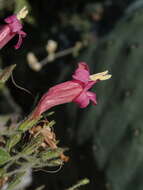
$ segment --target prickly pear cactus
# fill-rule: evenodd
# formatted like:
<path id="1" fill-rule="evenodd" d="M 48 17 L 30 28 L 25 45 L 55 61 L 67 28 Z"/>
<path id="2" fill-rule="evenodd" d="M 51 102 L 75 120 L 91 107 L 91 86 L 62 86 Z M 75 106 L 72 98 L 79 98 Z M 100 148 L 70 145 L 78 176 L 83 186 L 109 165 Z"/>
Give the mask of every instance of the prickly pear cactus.
<path id="1" fill-rule="evenodd" d="M 119 22 L 111 33 L 97 45 L 93 44 L 81 59 L 88 62 L 93 71 L 99 72 L 109 69 L 113 76 L 111 80 L 102 84 L 103 85 L 97 84 L 94 90 L 97 92 L 98 104 L 96 107 L 92 106 L 85 110 L 80 112 L 81 116 L 77 115 L 77 140 L 80 145 L 83 144 L 89 140 L 93 142 L 93 155 L 100 170 L 105 172 L 107 189 L 116 190 L 127 190 L 131 189 L 142 190 L 143 188 L 143 109 L 143 85 L 142 87 L 143 79 L 143 9 L 141 7 L 129 14 L 126 14 L 124 18 Z"/>

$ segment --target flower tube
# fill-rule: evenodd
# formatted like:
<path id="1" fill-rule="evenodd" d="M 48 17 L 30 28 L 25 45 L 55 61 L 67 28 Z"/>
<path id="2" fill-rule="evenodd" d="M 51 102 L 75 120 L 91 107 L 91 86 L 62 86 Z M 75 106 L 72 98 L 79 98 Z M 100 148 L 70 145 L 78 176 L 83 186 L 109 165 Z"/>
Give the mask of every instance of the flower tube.
<path id="1" fill-rule="evenodd" d="M 57 105 L 63 104 L 65 103 L 74 102 L 79 105 L 80 108 L 84 108 L 87 107 L 91 100 L 95 106 L 97 103 L 96 98 L 96 94 L 93 92 L 89 91 L 90 87 L 91 89 L 95 83 L 101 80 L 106 80 L 112 77 L 109 75 L 107 71 L 93 75 L 90 75 L 88 65 L 83 62 L 78 63 L 78 67 L 75 72 L 72 76 L 72 80 L 56 85 L 52 87 L 43 95 L 35 109 L 32 113 L 30 118 L 35 119 L 41 116 L 42 113 Z"/>

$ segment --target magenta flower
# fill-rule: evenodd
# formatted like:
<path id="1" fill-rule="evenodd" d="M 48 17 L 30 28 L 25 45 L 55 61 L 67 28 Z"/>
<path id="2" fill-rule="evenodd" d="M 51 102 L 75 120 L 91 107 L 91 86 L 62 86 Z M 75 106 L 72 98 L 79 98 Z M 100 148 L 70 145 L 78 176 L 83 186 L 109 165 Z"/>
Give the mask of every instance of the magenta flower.
<path id="1" fill-rule="evenodd" d="M 78 104 L 80 108 L 86 108 L 90 101 L 91 100 L 95 106 L 97 103 L 96 98 L 96 94 L 92 92 L 88 91 L 97 81 L 96 79 L 96 81 L 92 81 L 90 78 L 89 69 L 87 65 L 88 64 L 83 63 L 79 63 L 79 65 L 77 69 L 73 75 L 72 78 L 73 76 L 73 81 L 79 84 L 82 88 L 82 90 L 78 96 L 74 98 L 73 102 L 74 102 Z"/>
<path id="2" fill-rule="evenodd" d="M 96 98 L 96 94 L 92 92 L 89 91 L 89 90 L 97 81 L 101 80 L 105 80 L 111 77 L 111 75 L 107 75 L 108 71 L 93 75 L 90 75 L 89 73 L 89 69 L 86 63 L 81 62 L 81 63 L 78 64 L 78 67 L 72 77 L 73 79 L 70 81 L 65 82 L 54 86 L 55 87 L 50 88 L 48 92 L 43 95 L 38 104 L 33 112 L 31 116 L 31 118 L 35 118 L 40 117 L 41 114 L 52 107 L 58 105 L 71 102 L 74 102 L 78 104 L 80 108 L 84 108 L 88 105 L 91 100 L 95 106 L 97 103 Z"/>
<path id="3" fill-rule="evenodd" d="M 23 31 L 22 30 L 23 27 L 20 21 L 21 18 L 25 18 L 24 17 L 27 13 L 27 11 L 25 8 L 21 10 L 19 14 L 10 16 L 8 17 L 4 20 L 6 24 L 5 24 L 1 26 L 0 27 L 0 49 L 4 47 L 14 36 L 18 34 L 19 38 L 17 43 L 14 47 L 16 48 L 14 49 L 18 49 L 21 45 L 22 43 L 22 39 L 25 37 L 26 37 L 26 33 Z M 23 15 L 24 13 L 24 16 Z"/>

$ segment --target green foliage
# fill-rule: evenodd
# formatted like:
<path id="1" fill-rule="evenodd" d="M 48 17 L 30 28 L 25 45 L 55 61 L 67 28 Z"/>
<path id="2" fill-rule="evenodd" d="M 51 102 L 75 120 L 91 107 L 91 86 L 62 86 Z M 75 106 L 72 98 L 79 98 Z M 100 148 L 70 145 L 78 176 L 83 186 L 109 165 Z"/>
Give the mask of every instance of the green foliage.
<path id="1" fill-rule="evenodd" d="M 31 171 L 33 168 L 37 169 L 47 167 L 52 167 L 59 166 L 63 165 L 62 155 L 65 150 L 57 147 L 57 144 L 54 133 L 51 129 L 55 123 L 54 121 L 49 122 L 45 122 L 39 118 L 39 119 L 30 121 L 29 117 L 23 121 L 14 128 L 12 123 L 9 127 L 5 127 L 0 133 L 0 141 L 1 145 L 0 152 L 0 179 L 1 181 L 0 188 L 2 187 L 1 184 L 6 183 L 8 184 L 7 190 L 12 190 L 17 189 L 22 186 L 20 186 L 24 177 L 27 173 L 27 171 Z"/>
<path id="2" fill-rule="evenodd" d="M 11 156 L 10 155 L 5 149 L 1 148 L 0 149 L 0 166 L 6 163 L 11 160 Z"/>
<path id="3" fill-rule="evenodd" d="M 63 149 L 62 148 L 58 148 L 55 150 L 47 149 L 47 150 L 40 153 L 40 155 L 41 159 L 45 162 L 47 159 L 51 160 L 55 158 L 58 158 L 60 154 L 61 155 L 63 153 Z"/>
<path id="4" fill-rule="evenodd" d="M 32 154 L 32 153 L 36 152 L 38 148 L 39 148 L 43 141 L 43 137 L 39 135 L 39 136 L 36 137 L 31 139 L 31 140 L 28 145 L 25 146 L 25 149 L 24 147 L 21 153 L 24 155 L 28 155 L 27 156 Z"/>
<path id="5" fill-rule="evenodd" d="M 22 134 L 17 131 L 15 134 L 11 135 L 11 136 L 7 142 L 6 147 L 8 150 L 8 151 L 12 150 L 10 149 L 13 148 L 21 139 Z"/>
<path id="6" fill-rule="evenodd" d="M 40 118 L 33 120 L 34 119 L 30 119 L 29 118 L 21 122 L 21 124 L 19 126 L 18 130 L 22 132 L 24 132 L 29 129 L 33 127 L 31 126 L 37 125 L 35 124 L 39 122 L 38 121 L 40 120 Z"/>

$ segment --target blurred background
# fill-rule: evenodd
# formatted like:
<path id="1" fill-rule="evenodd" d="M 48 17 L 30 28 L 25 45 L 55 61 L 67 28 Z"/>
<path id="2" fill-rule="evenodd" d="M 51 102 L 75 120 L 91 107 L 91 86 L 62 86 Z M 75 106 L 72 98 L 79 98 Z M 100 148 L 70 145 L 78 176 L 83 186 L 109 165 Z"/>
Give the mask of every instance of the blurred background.
<path id="1" fill-rule="evenodd" d="M 43 93 L 56 84 L 71 79 L 71 76 L 79 61 L 86 61 L 90 67 L 92 73 L 101 72 L 105 70 L 109 70 L 113 77 L 110 81 L 101 82 L 93 89 L 97 94 L 98 103 L 96 107 L 92 105 L 85 109 L 81 109 L 73 104 L 61 105 L 52 109 L 55 113 L 51 116 L 56 122 L 55 131 L 62 147 L 69 147 L 67 154 L 70 158 L 69 162 L 65 164 L 59 172 L 55 173 L 46 173 L 42 171 L 33 172 L 33 184 L 26 190 L 31 190 L 40 185 L 45 184 L 47 190 L 63 190 L 74 184 L 79 180 L 86 177 L 90 179 L 90 184 L 81 189 L 114 190 L 123 190 L 134 189 L 139 190 L 143 189 L 143 123 L 143 89 L 142 85 L 143 81 L 143 0 L 79 0 L 75 1 L 67 0 L 33 0 L 0 0 L 0 20 L 2 24 L 4 18 L 16 12 L 26 5 L 29 10 L 29 15 L 24 21 L 24 29 L 27 35 L 21 48 L 15 51 L 12 46 L 18 41 L 16 37 L 1 50 L 0 59 L 0 64 L 1 68 L 13 64 L 17 65 L 13 75 L 15 82 L 29 91 L 33 94 L 31 95 L 18 88 L 9 80 L 7 84 L 7 91 L 0 93 L 0 113 L 4 115 L 13 115 L 13 117 L 20 115 L 22 119 L 29 114 Z"/>

